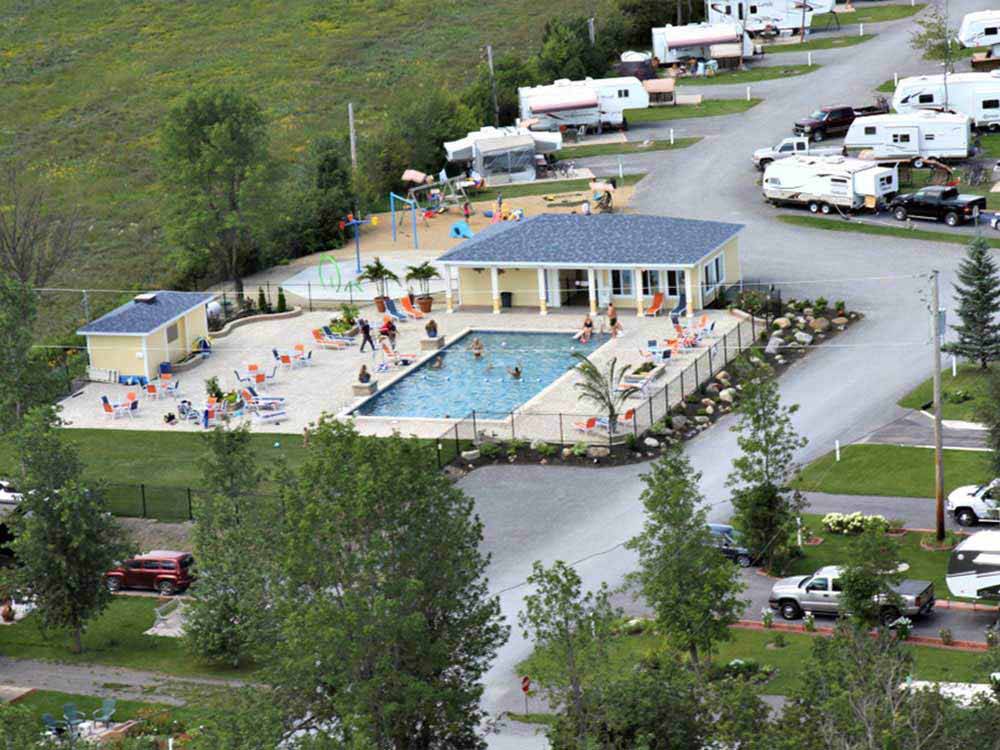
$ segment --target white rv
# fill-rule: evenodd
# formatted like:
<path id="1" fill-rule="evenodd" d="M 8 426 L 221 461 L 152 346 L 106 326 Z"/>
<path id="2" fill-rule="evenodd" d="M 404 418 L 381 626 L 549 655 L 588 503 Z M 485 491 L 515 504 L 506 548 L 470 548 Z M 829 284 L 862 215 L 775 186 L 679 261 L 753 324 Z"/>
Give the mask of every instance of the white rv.
<path id="1" fill-rule="evenodd" d="M 1000 44 L 1000 10 L 987 10 L 965 14 L 963 18 L 957 37 L 960 44 L 967 48 L 986 47 L 997 48 Z M 1000 50 L 994 49 L 994 54 L 1000 54 Z"/>
<path id="2" fill-rule="evenodd" d="M 668 25 L 663 28 L 652 28 L 652 41 L 653 55 L 661 64 L 672 63 L 691 58 L 709 59 L 717 56 L 712 49 L 719 51 L 721 45 L 738 45 L 743 57 L 751 57 L 754 51 L 753 44 L 748 34 L 736 24 L 731 22 L 711 24 L 702 23 L 679 26 Z"/>
<path id="3" fill-rule="evenodd" d="M 977 599 L 996 600 L 1000 599 L 1000 530 L 989 530 L 973 534 L 958 544 L 951 552 L 946 575 L 946 583 L 950 592 L 955 596 Z"/>
<path id="4" fill-rule="evenodd" d="M 771 163 L 765 170 L 762 183 L 762 193 L 770 203 L 807 206 L 811 212 L 829 214 L 838 209 L 849 211 L 865 208 L 874 209 L 881 202 L 888 201 L 898 190 L 898 172 L 896 166 L 881 166 L 871 161 L 837 156 L 814 157 L 806 156 L 794 156 Z"/>
<path id="5" fill-rule="evenodd" d="M 737 23 L 750 35 L 786 32 L 810 27 L 814 15 L 831 12 L 835 4 L 835 0 L 706 0 L 706 19 L 710 24 L 723 23 Z"/>
<path id="6" fill-rule="evenodd" d="M 557 80 L 552 85 L 518 88 L 520 117 L 522 124 L 533 130 L 557 130 L 563 127 L 586 127 L 621 126 L 625 124 L 624 110 L 646 108 L 650 105 L 648 95 L 640 80 L 632 76 L 600 79 L 587 78 L 581 81 Z"/>
<path id="7" fill-rule="evenodd" d="M 948 109 L 970 117 L 974 127 L 995 129 L 1000 128 L 1000 71 L 959 73 L 948 75 L 946 80 L 942 74 L 938 74 L 903 78 L 898 82 L 892 101 L 892 108 L 899 113 L 906 113 L 924 109 Z"/>
<path id="8" fill-rule="evenodd" d="M 486 126 L 477 131 L 469 132 L 466 137 L 455 141 L 447 142 L 443 144 L 446 153 L 446 157 L 449 162 L 470 162 L 474 160 L 475 154 L 475 145 L 478 141 L 489 140 L 528 135 L 532 137 L 534 144 L 534 153 L 544 155 L 559 150 L 562 146 L 562 137 L 561 133 L 534 132 L 522 127 L 516 126 L 498 127 Z"/>
<path id="9" fill-rule="evenodd" d="M 973 138 L 970 118 L 963 114 L 928 110 L 902 114 L 875 115 L 854 120 L 845 137 L 844 146 L 850 151 L 869 151 L 874 159 L 912 159 L 915 166 L 921 166 L 924 158 L 945 159 L 963 159 L 969 157 L 973 150 Z"/>

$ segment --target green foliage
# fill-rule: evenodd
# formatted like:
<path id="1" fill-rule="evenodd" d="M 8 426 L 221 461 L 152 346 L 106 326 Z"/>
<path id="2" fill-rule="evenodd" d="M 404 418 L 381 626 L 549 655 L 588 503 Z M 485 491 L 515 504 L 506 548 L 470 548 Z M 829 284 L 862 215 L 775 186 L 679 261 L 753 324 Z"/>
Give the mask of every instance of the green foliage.
<path id="1" fill-rule="evenodd" d="M 514 458 L 518 455 L 519 451 L 526 449 L 530 445 L 529 441 L 515 438 L 510 440 L 507 444 L 507 454 L 509 458 Z"/>
<path id="2" fill-rule="evenodd" d="M 666 23 L 680 25 L 699 22 L 704 19 L 704 5 L 698 3 L 686 4 L 678 0 L 619 0 L 618 4 L 624 17 L 626 26 L 626 48 L 648 48 L 649 44 L 650 28 L 661 27 Z"/>
<path id="3" fill-rule="evenodd" d="M 536 560 L 527 581 L 534 592 L 525 596 L 523 609 L 517 618 L 526 638 L 533 641 L 537 649 L 545 650 L 552 657 L 546 662 L 548 669 L 537 675 L 538 680 L 545 685 L 549 702 L 555 709 L 566 713 L 579 747 L 586 747 L 586 738 L 596 718 L 584 693 L 584 685 L 587 675 L 596 673 L 607 661 L 607 643 L 616 622 L 622 614 L 610 604 L 611 593 L 605 583 L 595 592 L 582 593 L 582 580 L 573 568 L 558 560 L 548 569 Z"/>
<path id="4" fill-rule="evenodd" d="M 278 287 L 278 294 L 276 312 L 281 313 L 287 312 L 288 309 L 284 291 L 282 287 Z"/>
<path id="5" fill-rule="evenodd" d="M 880 624 L 880 613 L 883 607 L 899 605 L 899 596 L 892 588 L 903 579 L 898 567 L 902 562 L 900 547 L 897 541 L 877 528 L 869 528 L 852 540 L 848 547 L 848 555 L 841 570 L 840 581 L 842 587 L 841 606 L 860 627 L 867 629 Z"/>
<path id="6" fill-rule="evenodd" d="M 19 564 L 11 575 L 15 587 L 22 595 L 34 598 L 36 614 L 44 628 L 68 630 L 73 638 L 73 650 L 78 654 L 82 649 L 82 634 L 88 622 L 106 608 L 111 596 L 104 583 L 104 573 L 131 552 L 125 533 L 109 513 L 101 493 L 81 483 L 81 466 L 75 450 L 66 445 L 56 427 L 56 417 L 51 407 L 37 407 L 28 413 L 16 440 L 23 470 L 21 488 L 24 494 L 20 506 L 25 511 L 15 517 L 13 550 Z"/>
<path id="7" fill-rule="evenodd" d="M 639 555 L 639 570 L 631 577 L 639 586 L 645 600 L 654 610 L 658 627 L 673 645 L 689 654 L 692 666 L 698 671 L 702 657 L 711 654 L 716 644 L 730 638 L 729 625 L 738 620 L 746 604 L 738 596 L 744 589 L 737 568 L 714 548 L 707 522 L 707 510 L 698 487 L 702 474 L 695 472 L 682 449 L 676 444 L 668 447 L 643 478 L 645 486 L 641 499 L 647 515 L 643 531 L 625 545 Z"/>
<path id="8" fill-rule="evenodd" d="M 311 432 L 307 454 L 300 471 L 280 476 L 280 500 L 289 523 L 274 557 L 280 562 L 280 575 L 271 579 L 271 615 L 277 631 L 265 680 L 287 720 L 307 716 L 320 725 L 337 726 L 348 746 L 363 733 L 378 747 L 409 747 L 417 736 L 429 747 L 473 747 L 480 720 L 480 680 L 508 635 L 496 597 L 490 595 L 485 574 L 488 558 L 481 553 L 483 525 L 473 513 L 473 501 L 439 472 L 429 471 L 427 447 L 413 440 L 359 436 L 350 425 L 323 419 Z"/>
<path id="9" fill-rule="evenodd" d="M 817 313 L 821 313 L 827 309 L 829 302 L 825 297 L 817 297 L 815 301 L 815 309 Z"/>
<path id="10" fill-rule="evenodd" d="M 579 441 L 572 446 L 572 452 L 575 456 L 579 458 L 583 458 L 587 456 L 589 448 L 589 444 L 583 441 Z"/>
<path id="11" fill-rule="evenodd" d="M 950 67 L 956 55 L 958 43 L 955 39 L 958 30 L 950 26 L 947 11 L 941 2 L 935 1 L 926 12 L 922 13 L 915 21 L 917 28 L 911 32 L 910 41 L 910 47 L 921 53 L 924 59 L 933 60 L 948 61 Z"/>
<path id="12" fill-rule="evenodd" d="M 417 281 L 420 289 L 420 296 L 425 297 L 430 295 L 429 286 L 431 279 L 440 278 L 440 275 L 436 268 L 428 261 L 425 261 L 420 264 L 413 266 L 406 266 L 405 281 Z"/>
<path id="13" fill-rule="evenodd" d="M 258 288 L 257 307 L 259 313 L 264 314 L 270 313 L 270 303 L 263 287 L 259 286 Z"/>
<path id="14" fill-rule="evenodd" d="M 54 396 L 51 372 L 40 356 L 33 352 L 33 330 L 37 316 L 37 295 L 29 286 L 5 274 L 0 274 L 0 432 L 7 432 L 17 428 L 26 412 L 33 406 L 47 402 Z"/>
<path id="15" fill-rule="evenodd" d="M 37 717 L 28 708 L 8 703 L 0 703 L 0 747 L 4 750 L 18 750 L 22 748 L 52 748 L 54 744 L 47 741 L 41 742 L 41 726 Z"/>
<path id="16" fill-rule="evenodd" d="M 792 538 L 796 525 L 796 517 L 804 506 L 804 501 L 800 494 L 788 487 L 796 471 L 794 460 L 795 452 L 807 443 L 797 435 L 790 418 L 799 407 L 782 405 L 777 382 L 770 372 L 760 370 L 750 374 L 743 384 L 742 396 L 736 409 L 737 421 L 733 428 L 742 454 L 735 459 L 726 485 L 733 490 L 734 524 L 742 533 L 746 545 L 772 570 L 780 569 L 792 554 Z"/>
<path id="17" fill-rule="evenodd" d="M 980 408 L 979 420 L 987 426 L 987 443 L 990 449 L 989 457 L 992 476 L 1000 476 L 1000 369 L 991 369 L 988 376 L 987 390 L 988 398 L 984 400 Z"/>
<path id="18" fill-rule="evenodd" d="M 161 177 L 167 189 L 168 199 L 163 221 L 167 237 L 175 248 L 174 259 L 190 279 L 217 273 L 234 282 L 237 293 L 242 293 L 242 275 L 256 264 L 256 254 L 269 221 L 269 191 L 273 181 L 267 122 L 259 103 L 243 94 L 230 88 L 209 88 L 192 93 L 168 114 L 160 134 Z"/>
<path id="19" fill-rule="evenodd" d="M 496 84 L 499 113 L 499 124 L 504 125 L 512 124 L 519 116 L 519 105 L 517 88 L 538 85 L 545 82 L 538 70 L 538 59 L 532 55 L 517 55 L 508 53 L 494 59 L 494 76 Z M 484 62 L 477 65 L 475 77 L 463 92 L 462 97 L 464 102 L 477 122 L 483 124 L 494 124 L 494 112 L 488 65 Z"/>
<path id="20" fill-rule="evenodd" d="M 485 442 L 479 445 L 478 449 L 482 458 L 487 459 L 491 459 L 495 458 L 499 455 L 500 449 L 499 443 Z"/>
<path id="21" fill-rule="evenodd" d="M 343 303 L 341 306 L 341 319 L 343 320 L 353 327 L 360 313 L 359 308 L 353 304 Z"/>
<path id="22" fill-rule="evenodd" d="M 580 399 L 588 402 L 607 417 L 609 430 L 614 432 L 622 406 L 630 396 L 640 389 L 636 386 L 623 386 L 622 382 L 632 366 L 617 367 L 617 358 L 612 358 L 603 371 L 596 366 L 582 353 L 574 351 L 573 355 L 579 362 L 577 369 L 582 379 L 573 385 L 580 391 Z"/>
<path id="23" fill-rule="evenodd" d="M 536 444 L 535 449 L 539 455 L 545 458 L 551 458 L 557 451 L 557 447 L 547 442 L 543 442 Z"/>
<path id="24" fill-rule="evenodd" d="M 211 711 L 199 721 L 197 727 L 189 729 L 190 741 L 183 746 L 192 750 L 271 750 L 283 744 L 285 724 L 281 709 L 265 691 L 245 687 L 230 694 L 225 708 Z M 329 749 L 348 750 L 348 746 L 330 743 Z M 296 750 L 301 747 L 296 743 Z"/>
<path id="25" fill-rule="evenodd" d="M 942 349 L 979 363 L 981 368 L 986 369 L 990 363 L 1000 358 L 1000 324 L 996 320 L 1000 310 L 1000 274 L 987 243 L 980 238 L 975 238 L 969 245 L 966 255 L 958 269 L 958 281 L 955 285 L 955 295 L 958 300 L 958 315 L 962 323 L 952 326 L 957 335 L 957 340 L 944 345 Z"/>
<path id="26" fill-rule="evenodd" d="M 390 269 L 382 263 L 379 257 L 375 257 L 372 262 L 366 264 L 363 268 L 363 272 L 358 277 L 358 281 L 365 282 L 370 282 L 375 284 L 378 296 L 383 298 L 388 296 L 388 283 L 391 281 L 398 283 L 399 279 L 397 275 Z"/>
<path id="27" fill-rule="evenodd" d="M 206 395 L 211 398 L 222 399 L 225 395 L 220 386 L 218 376 L 213 376 L 205 380 L 205 385 Z"/>
<path id="28" fill-rule="evenodd" d="M 627 432 L 624 437 L 625 437 L 625 444 L 628 449 L 633 452 L 638 450 L 639 446 L 639 439 L 634 432 Z"/>

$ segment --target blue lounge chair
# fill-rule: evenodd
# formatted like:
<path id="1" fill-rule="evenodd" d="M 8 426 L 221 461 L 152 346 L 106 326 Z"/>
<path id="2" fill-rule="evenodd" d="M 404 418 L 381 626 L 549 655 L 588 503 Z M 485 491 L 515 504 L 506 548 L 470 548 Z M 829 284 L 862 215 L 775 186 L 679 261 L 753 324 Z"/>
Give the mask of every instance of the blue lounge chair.
<path id="1" fill-rule="evenodd" d="M 355 337 L 341 334 L 337 334 L 332 331 L 329 326 L 322 326 L 321 330 L 326 338 L 333 340 L 337 340 L 352 343 L 355 341 Z"/>
<path id="2" fill-rule="evenodd" d="M 116 700 L 112 698 L 103 699 L 101 707 L 95 710 L 92 714 L 92 720 L 96 723 L 104 724 L 105 726 L 109 725 L 116 710 Z"/>
<path id="3" fill-rule="evenodd" d="M 408 318 L 397 309 L 394 299 L 388 298 L 384 299 L 386 313 L 396 320 L 402 322 L 406 321 Z"/>

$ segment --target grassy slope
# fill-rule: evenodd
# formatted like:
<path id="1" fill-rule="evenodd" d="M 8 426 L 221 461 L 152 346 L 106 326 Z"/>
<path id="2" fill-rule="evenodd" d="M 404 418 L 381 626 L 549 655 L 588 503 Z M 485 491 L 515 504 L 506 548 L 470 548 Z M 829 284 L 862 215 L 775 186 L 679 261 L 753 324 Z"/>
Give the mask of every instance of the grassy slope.
<path id="1" fill-rule="evenodd" d="M 554 158 L 558 160 L 574 159 L 599 156 L 649 152 L 654 151 L 684 149 L 700 141 L 701 137 L 688 137 L 686 138 L 676 138 L 672 145 L 669 140 L 657 140 L 646 143 L 640 141 L 616 143 L 585 144 L 578 146 L 571 146 L 561 149 L 553 154 Z"/>
<path id="2" fill-rule="evenodd" d="M 871 235 L 888 236 L 911 240 L 919 240 L 967 245 L 971 237 L 961 234 L 951 234 L 946 232 L 918 229 L 907 229 L 902 226 L 864 224 L 857 221 L 846 221 L 842 219 L 828 219 L 806 215 L 779 215 L 778 220 L 787 224 L 831 231 L 848 232 Z M 985 235 L 987 243 L 992 247 L 1000 248 L 1000 240 Z M 926 222 L 930 226 L 934 226 L 934 222 Z"/>
<path id="3" fill-rule="evenodd" d="M 459 84 L 471 75 L 486 41 L 494 42 L 497 54 L 535 48 L 546 20 L 556 14 L 591 12 L 583 0 L 568 0 L 557 7 L 519 0 L 501 4 L 427 0 L 362 0 L 349 6 L 320 0 L 181 2 L 174 0 L 82 0 L 70 3 L 5 3 L 0 6 L 0 81 L 5 95 L 0 100 L 0 148 L 18 136 L 18 148 L 41 173 L 58 180 L 58 190 L 83 205 L 91 225 L 88 251 L 67 277 L 80 284 L 106 281 L 107 269 L 113 265 L 117 283 L 151 283 L 167 270 L 156 239 L 156 173 L 153 155 L 162 116 L 194 86 L 207 83 L 230 84 L 259 98 L 273 122 L 274 151 L 287 162 L 305 149 L 312 138 L 345 122 L 347 100 L 355 101 L 362 129 L 374 106 L 387 104 L 405 75 Z"/>
<path id="4" fill-rule="evenodd" d="M 14 625 L 0 628 L 0 654 L 12 658 L 39 659 L 78 664 L 105 664 L 166 673 L 181 676 L 203 675 L 239 677 L 251 673 L 251 668 L 234 669 L 199 662 L 187 652 L 181 639 L 143 635 L 144 631 L 154 624 L 154 610 L 158 602 L 155 598 L 119 596 L 114 598 L 108 609 L 90 624 L 83 638 L 84 650 L 82 654 L 70 653 L 68 638 L 63 634 L 41 632 L 34 617 L 30 615 L 24 620 Z"/>
<path id="5" fill-rule="evenodd" d="M 840 494 L 852 494 L 930 498 L 934 497 L 934 473 L 933 450 L 928 448 L 867 444 L 846 446 L 841 451 L 841 461 L 837 463 L 832 452 L 805 466 L 797 485 L 801 490 Z M 987 452 L 944 450 L 945 493 L 961 485 L 983 483 L 990 480 Z"/>
<path id="6" fill-rule="evenodd" d="M 874 38 L 875 34 L 814 38 L 803 43 L 785 44 L 773 44 L 765 46 L 765 53 L 781 53 L 811 51 L 827 49 L 837 49 L 856 45 Z"/>
<path id="7" fill-rule="evenodd" d="M 627 110 L 626 115 L 629 123 L 635 123 L 717 116 L 741 113 L 759 104 L 762 100 L 758 98 L 752 98 L 748 101 L 744 99 L 703 99 L 701 104 L 659 107 L 637 110 Z"/>
<path id="8" fill-rule="evenodd" d="M 712 77 L 692 77 L 678 78 L 676 82 L 678 86 L 688 86 L 721 85 L 747 83 L 797 76 L 807 74 L 819 70 L 821 66 L 817 65 L 796 64 L 791 65 L 756 66 L 744 71 L 724 71 Z"/>
<path id="9" fill-rule="evenodd" d="M 858 5 L 853 13 L 836 13 L 818 14 L 813 17 L 812 29 L 824 28 L 834 15 L 838 16 L 841 24 L 875 23 L 896 20 L 909 17 L 921 11 L 927 6 L 922 3 L 911 5 L 890 5 L 874 6 Z"/>
<path id="10" fill-rule="evenodd" d="M 943 419 L 977 422 L 980 418 L 980 407 L 987 398 L 987 379 L 985 373 L 976 365 L 959 365 L 957 377 L 952 377 L 950 369 L 942 373 L 942 415 Z M 898 405 L 907 408 L 919 409 L 933 400 L 932 387 L 932 380 L 930 378 L 898 401 Z M 973 397 L 961 403 L 949 403 L 949 394 L 954 394 L 958 390 Z"/>

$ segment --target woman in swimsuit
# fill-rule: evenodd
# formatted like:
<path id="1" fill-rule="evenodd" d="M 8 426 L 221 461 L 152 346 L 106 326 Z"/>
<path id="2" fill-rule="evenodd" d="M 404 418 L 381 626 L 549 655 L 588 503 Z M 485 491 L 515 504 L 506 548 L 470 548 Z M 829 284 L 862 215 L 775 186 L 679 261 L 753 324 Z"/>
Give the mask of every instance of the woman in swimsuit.
<path id="1" fill-rule="evenodd" d="M 581 330 L 579 338 L 581 343 L 588 343 L 593 334 L 594 325 L 590 315 L 588 314 L 585 318 Z"/>
<path id="2" fill-rule="evenodd" d="M 475 358 L 481 358 L 485 352 L 485 348 L 481 340 L 477 336 L 472 342 L 470 349 Z"/>

